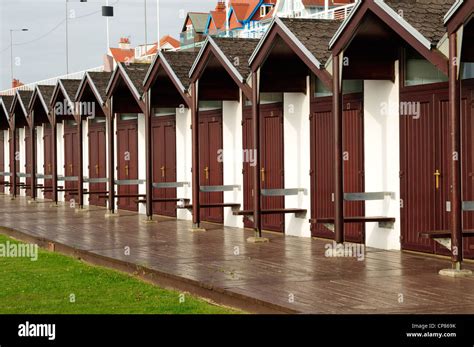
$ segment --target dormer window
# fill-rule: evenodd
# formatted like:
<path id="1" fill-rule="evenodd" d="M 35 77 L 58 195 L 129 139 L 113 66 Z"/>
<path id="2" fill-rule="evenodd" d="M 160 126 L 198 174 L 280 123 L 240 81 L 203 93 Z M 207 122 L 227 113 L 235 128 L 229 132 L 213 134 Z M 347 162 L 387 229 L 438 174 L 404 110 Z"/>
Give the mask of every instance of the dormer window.
<path id="1" fill-rule="evenodd" d="M 271 4 L 270 6 L 266 5 L 262 5 L 260 8 L 260 16 L 262 17 L 266 16 L 272 9 L 273 7 Z"/>

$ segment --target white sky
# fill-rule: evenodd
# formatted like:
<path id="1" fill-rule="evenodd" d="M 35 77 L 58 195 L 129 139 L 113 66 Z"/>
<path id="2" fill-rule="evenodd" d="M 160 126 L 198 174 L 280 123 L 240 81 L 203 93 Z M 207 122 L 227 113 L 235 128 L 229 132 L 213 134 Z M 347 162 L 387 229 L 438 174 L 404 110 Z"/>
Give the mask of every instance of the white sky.
<path id="1" fill-rule="evenodd" d="M 26 84 L 66 73 L 65 42 L 65 0 L 0 0 L 0 90 L 10 88 L 10 29 L 29 28 L 29 32 L 14 32 L 13 40 L 14 44 L 13 53 L 20 65 L 14 67 L 14 77 Z M 82 3 L 78 0 L 69 0 L 68 7 L 70 15 L 77 17 L 69 20 L 69 72 L 78 71 L 102 65 L 106 47 L 106 20 L 101 15 L 101 6 L 105 5 L 105 0 L 90 0 L 86 3 Z M 130 37 L 132 46 L 144 42 L 144 0 L 109 0 L 109 4 L 114 6 L 114 16 L 110 20 L 110 37 L 111 47 L 116 46 L 120 37 Z M 184 20 L 183 15 L 190 11 L 198 11 L 207 12 L 215 7 L 217 0 L 160 0 L 160 26 L 161 36 L 169 34 L 178 39 Z M 147 0 L 147 21 L 148 43 L 157 40 L 156 0 Z"/>

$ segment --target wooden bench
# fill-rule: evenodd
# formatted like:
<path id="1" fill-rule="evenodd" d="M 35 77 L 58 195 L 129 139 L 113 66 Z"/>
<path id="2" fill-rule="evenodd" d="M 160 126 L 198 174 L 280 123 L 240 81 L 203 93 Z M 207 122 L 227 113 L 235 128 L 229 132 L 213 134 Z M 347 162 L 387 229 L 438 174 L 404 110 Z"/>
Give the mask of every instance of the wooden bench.
<path id="1" fill-rule="evenodd" d="M 283 209 L 285 208 L 281 209 L 264 209 L 260 211 L 262 215 L 281 214 L 295 214 L 295 217 L 300 218 L 305 218 L 307 210 L 306 209 L 292 208 Z M 252 210 L 238 210 L 240 211 L 235 211 L 234 210 L 233 215 L 240 216 L 244 216 L 251 220 L 253 220 L 254 211 Z"/>
<path id="2" fill-rule="evenodd" d="M 372 222 L 378 223 L 380 228 L 385 228 L 392 229 L 394 224 L 396 220 L 394 217 L 376 216 L 349 216 L 344 218 L 344 223 L 374 223 Z M 335 220 L 332 216 L 328 218 L 324 218 L 310 219 L 309 222 L 315 224 L 323 224 L 327 228 L 332 231 L 334 231 L 334 226 Z"/>
<path id="3" fill-rule="evenodd" d="M 450 230 L 434 230 L 436 231 L 432 231 L 420 232 L 419 234 L 421 237 L 426 238 L 433 239 L 434 241 L 450 250 L 451 250 L 451 235 L 452 237 Z M 474 229 L 472 230 L 464 230 L 462 233 L 462 237 L 465 238 L 474 237 Z M 471 245 L 471 249 L 474 249 L 472 246 Z"/>
<path id="4" fill-rule="evenodd" d="M 181 201 L 188 202 L 191 200 L 188 198 L 181 198 L 183 199 L 177 198 L 155 198 L 157 199 L 152 199 L 152 202 L 179 202 Z M 139 199 L 141 200 L 137 200 L 134 202 L 141 203 L 146 203 L 147 200 L 145 199 Z"/>
<path id="5" fill-rule="evenodd" d="M 240 204 L 238 203 L 213 203 L 211 204 L 202 204 L 201 203 L 200 208 L 214 208 L 229 207 L 233 210 L 231 211 L 235 211 L 239 210 L 240 206 Z M 192 204 L 186 204 L 182 206 L 177 206 L 177 209 L 186 209 L 190 210 L 194 207 L 193 206 Z"/>

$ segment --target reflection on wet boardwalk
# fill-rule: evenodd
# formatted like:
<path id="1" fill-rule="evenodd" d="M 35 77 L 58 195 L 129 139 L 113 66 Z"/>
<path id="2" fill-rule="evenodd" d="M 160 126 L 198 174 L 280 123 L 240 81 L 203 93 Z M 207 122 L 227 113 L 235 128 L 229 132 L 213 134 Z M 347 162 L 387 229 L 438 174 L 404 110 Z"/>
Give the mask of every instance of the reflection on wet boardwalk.
<path id="1" fill-rule="evenodd" d="M 119 218 L 104 218 L 104 210 L 92 207 L 90 212 L 78 213 L 68 206 L 51 207 L 49 202 L 30 204 L 22 197 L 12 200 L 7 195 L 0 195 L 0 227 L 9 228 L 38 239 L 42 238 L 76 249 L 84 254 L 135 264 L 199 287 L 248 302 L 270 307 L 275 310 L 311 313 L 474 313 L 474 277 L 453 279 L 439 276 L 437 270 L 451 266 L 448 260 L 394 251 L 367 249 L 364 261 L 353 258 L 325 258 L 325 246 L 328 241 L 291 237 L 269 233 L 265 235 L 271 242 L 266 244 L 248 244 L 245 239 L 252 235 L 252 231 L 207 224 L 207 232 L 196 233 L 190 232 L 190 222 L 157 217 L 158 223 L 146 224 L 140 222 L 145 216 L 123 211 Z M 11 231 L 0 229 L 0 233 L 13 235 Z M 467 268 L 474 270 L 473 264 L 466 264 Z M 125 252 L 126 246 L 130 248 L 130 255 Z"/>

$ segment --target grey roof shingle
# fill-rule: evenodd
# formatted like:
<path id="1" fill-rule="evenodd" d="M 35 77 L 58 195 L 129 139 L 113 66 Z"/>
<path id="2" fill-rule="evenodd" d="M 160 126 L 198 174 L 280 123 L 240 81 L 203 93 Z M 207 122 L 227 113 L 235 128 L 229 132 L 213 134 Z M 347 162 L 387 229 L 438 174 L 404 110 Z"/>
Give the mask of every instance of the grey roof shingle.
<path id="1" fill-rule="evenodd" d="M 232 38 L 219 38 L 217 37 L 213 39 L 216 44 L 233 66 L 234 66 L 245 80 L 250 74 L 251 70 L 248 62 L 252 54 L 255 50 L 260 40 L 258 39 Z"/>
<path id="2" fill-rule="evenodd" d="M 140 96 L 142 96 L 144 92 L 144 88 L 143 83 L 146 75 L 151 64 L 135 63 L 128 63 L 130 64 L 121 63 L 121 65 L 124 69 L 134 86 L 137 90 Z"/>
<path id="3" fill-rule="evenodd" d="M 190 83 L 189 72 L 196 58 L 197 54 L 196 52 L 179 51 L 173 52 L 172 50 L 168 52 L 162 52 L 164 57 L 184 87 L 188 90 Z"/>
<path id="4" fill-rule="evenodd" d="M 455 2 L 455 0 L 385 0 L 385 3 L 391 7 L 396 13 L 401 13 L 404 19 L 434 45 L 436 45 L 444 35 L 446 31 L 444 24 L 444 16 Z"/>
<path id="5" fill-rule="evenodd" d="M 6 95 L 2 95 L 1 98 L 7 110 L 7 112 L 10 112 L 11 107 L 13 102 L 14 96 Z"/>
<path id="6" fill-rule="evenodd" d="M 340 26 L 342 22 L 337 20 L 311 19 L 280 18 L 282 22 L 296 37 L 313 55 L 323 66 L 326 63 L 331 54 L 328 47 L 330 41 Z"/>
<path id="7" fill-rule="evenodd" d="M 90 77 L 102 100 L 103 101 L 107 100 L 106 99 L 106 90 L 112 74 L 111 72 L 87 72 Z"/>
<path id="8" fill-rule="evenodd" d="M 21 101 L 23 105 L 27 111 L 28 113 L 28 109 L 31 98 L 33 94 L 33 91 L 25 90 L 19 90 L 18 93 L 20 97 Z"/>
<path id="9" fill-rule="evenodd" d="M 72 102 L 76 101 L 75 100 L 75 96 L 79 87 L 81 80 L 77 79 L 61 79 L 61 83 L 63 84 L 65 91 Z"/>
<path id="10" fill-rule="evenodd" d="M 38 88 L 44 101 L 48 107 L 48 111 L 51 110 L 50 102 L 54 91 L 55 87 L 50 85 L 37 85 Z"/>

